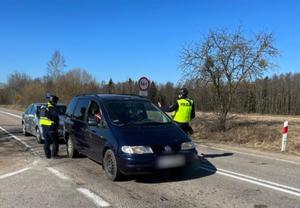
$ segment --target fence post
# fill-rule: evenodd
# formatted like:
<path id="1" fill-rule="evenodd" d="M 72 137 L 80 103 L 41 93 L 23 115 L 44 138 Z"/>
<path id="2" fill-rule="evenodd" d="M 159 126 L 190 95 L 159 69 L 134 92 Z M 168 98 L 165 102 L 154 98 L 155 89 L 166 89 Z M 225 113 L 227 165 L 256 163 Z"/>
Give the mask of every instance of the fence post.
<path id="1" fill-rule="evenodd" d="M 288 126 L 288 121 L 285 121 L 284 124 L 282 131 L 283 134 L 282 138 L 282 142 L 281 151 L 284 152 L 286 151 L 287 140 Z"/>

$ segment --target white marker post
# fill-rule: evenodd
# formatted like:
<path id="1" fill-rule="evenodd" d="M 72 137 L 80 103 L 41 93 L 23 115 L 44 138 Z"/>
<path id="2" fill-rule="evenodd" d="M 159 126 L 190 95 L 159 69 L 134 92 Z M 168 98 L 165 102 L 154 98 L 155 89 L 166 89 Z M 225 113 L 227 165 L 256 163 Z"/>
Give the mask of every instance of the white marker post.
<path id="1" fill-rule="evenodd" d="M 288 126 L 288 121 L 285 121 L 284 124 L 282 131 L 283 134 L 282 139 L 282 144 L 281 151 L 284 152 L 286 151 L 287 140 Z"/>

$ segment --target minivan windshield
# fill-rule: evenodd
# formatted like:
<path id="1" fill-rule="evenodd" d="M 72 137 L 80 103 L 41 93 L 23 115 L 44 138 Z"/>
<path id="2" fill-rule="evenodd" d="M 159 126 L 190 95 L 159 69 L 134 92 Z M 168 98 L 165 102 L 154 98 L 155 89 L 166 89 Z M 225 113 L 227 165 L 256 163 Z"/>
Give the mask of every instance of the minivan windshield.
<path id="1" fill-rule="evenodd" d="M 170 123 L 172 120 L 157 107 L 150 102 L 146 101 L 132 100 L 121 100 L 119 101 L 109 101 L 105 103 L 110 119 L 114 124 L 118 125 L 141 124 L 139 125 L 156 124 L 163 124 Z"/>

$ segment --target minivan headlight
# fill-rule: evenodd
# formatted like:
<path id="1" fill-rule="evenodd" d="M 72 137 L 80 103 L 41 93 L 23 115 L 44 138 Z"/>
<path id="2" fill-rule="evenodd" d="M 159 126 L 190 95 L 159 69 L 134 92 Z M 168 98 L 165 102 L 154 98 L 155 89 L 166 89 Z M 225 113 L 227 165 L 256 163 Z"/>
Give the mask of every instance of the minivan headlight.
<path id="1" fill-rule="evenodd" d="M 181 150 L 188 150 L 195 149 L 195 146 L 193 142 L 185 142 L 181 144 Z"/>
<path id="2" fill-rule="evenodd" d="M 151 147 L 149 146 L 122 146 L 121 149 L 124 153 L 131 154 L 153 154 L 153 151 Z"/>

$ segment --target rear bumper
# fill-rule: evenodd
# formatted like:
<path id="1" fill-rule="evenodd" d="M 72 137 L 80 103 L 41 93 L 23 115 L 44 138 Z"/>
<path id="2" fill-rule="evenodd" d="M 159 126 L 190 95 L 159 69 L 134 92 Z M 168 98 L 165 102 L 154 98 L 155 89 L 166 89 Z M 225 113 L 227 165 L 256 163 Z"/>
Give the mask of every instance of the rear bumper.
<path id="1" fill-rule="evenodd" d="M 133 155 L 123 154 L 116 158 L 121 172 L 126 175 L 144 174 L 149 173 L 153 173 L 158 171 L 167 169 L 183 167 L 187 166 L 193 162 L 198 159 L 197 152 L 196 150 L 192 150 L 188 151 L 182 151 L 175 154 L 161 155 Z"/>

